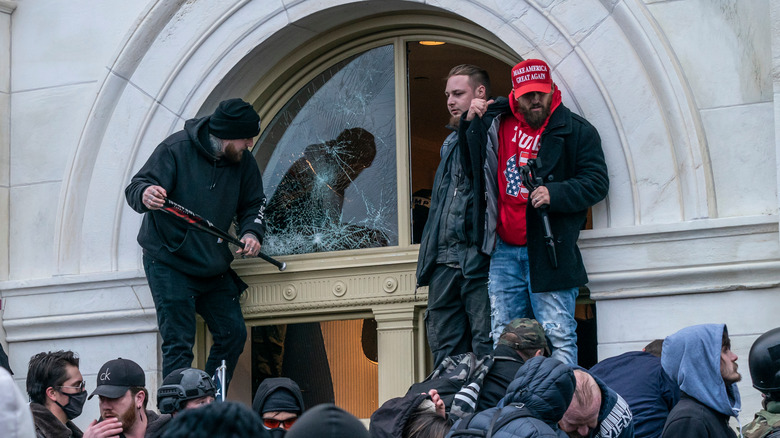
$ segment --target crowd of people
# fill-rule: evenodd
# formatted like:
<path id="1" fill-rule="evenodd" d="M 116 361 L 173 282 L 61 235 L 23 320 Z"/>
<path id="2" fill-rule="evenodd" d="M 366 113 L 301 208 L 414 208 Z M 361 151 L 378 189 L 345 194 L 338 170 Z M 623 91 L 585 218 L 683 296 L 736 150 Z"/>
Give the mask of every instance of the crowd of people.
<path id="1" fill-rule="evenodd" d="M 5 368 L 0 368 L 0 436 L 12 438 L 102 438 L 106 437 L 149 438 L 209 437 L 332 438 L 340 437 L 403 438 L 436 438 L 472 436 L 515 437 L 662 437 L 715 437 L 780 438 L 780 327 L 769 331 L 757 338 L 749 352 L 749 367 L 753 386 L 763 394 L 763 408 L 749 425 L 732 428 L 728 421 L 740 413 L 740 394 L 736 384 L 742 378 L 725 324 L 706 324 L 687 327 L 647 345 L 643 350 L 605 359 L 588 370 L 550 357 L 550 348 L 540 323 L 523 317 L 507 324 L 499 337 L 499 344 L 489 355 L 463 354 L 449 357 L 425 380 L 412 385 L 404 396 L 387 400 L 371 416 L 368 430 L 360 420 L 332 403 L 305 406 L 300 387 L 288 377 L 266 378 L 257 389 L 251 407 L 222 399 L 220 385 L 206 372 L 193 368 L 174 369 L 156 390 L 157 410 L 148 406 L 149 397 L 144 370 L 133 360 L 118 358 L 101 365 L 92 392 L 81 375 L 79 355 L 71 351 L 42 352 L 30 358 L 26 379 L 27 397 L 23 396 Z M 98 396 L 99 414 L 83 431 L 73 423 L 93 396 Z"/>
<path id="2" fill-rule="evenodd" d="M 247 286 L 230 267 L 234 255 L 222 240 L 189 225 L 195 220 L 170 209 L 171 202 L 192 208 L 211 221 L 208 226 L 225 230 L 234 225 L 240 240 L 237 256 L 258 256 L 266 229 L 265 198 L 259 168 L 248 150 L 261 127 L 257 111 L 241 98 L 222 101 L 212 115 L 192 119 L 158 146 L 124 191 L 129 205 L 144 216 L 137 240 L 143 249 L 143 265 L 154 302 L 162 345 L 163 383 L 156 391 L 157 409 L 150 408 L 144 370 L 132 360 L 119 358 L 103 363 L 91 394 L 79 369 L 79 356 L 71 351 L 42 352 L 30 358 L 26 382 L 29 406 L 4 370 L 0 370 L 0 436 L 57 438 L 150 437 L 312 437 L 437 438 L 470 436 L 493 437 L 735 437 L 728 419 L 738 416 L 742 404 L 736 384 L 741 377 L 725 324 L 690 326 L 647 345 L 641 352 L 630 352 L 604 360 L 589 370 L 578 366 L 575 303 L 581 286 L 589 281 L 577 243 L 591 207 L 606 197 L 610 181 L 598 132 L 586 119 L 571 112 L 564 104 L 548 63 L 530 58 L 511 68 L 512 92 L 506 97 L 492 98 L 489 74 L 477 66 L 465 64 L 451 68 L 445 89 L 452 133 L 445 139 L 434 179 L 428 217 L 420 237 L 416 285 L 429 287 L 425 326 L 435 368 L 428 378 L 411 386 L 405 395 L 383 403 L 371 416 L 369 427 L 334 403 L 307 407 L 297 382 L 283 377 L 264 378 L 257 389 L 251 408 L 223 399 L 248 335 L 238 299 Z M 746 438 L 780 437 L 780 328 L 760 336 L 751 349 L 749 362 L 753 384 L 764 396 L 764 408 L 751 424 L 737 429 Z M 344 166 L 342 188 L 372 161 L 376 150 L 369 132 L 345 130 L 333 144 L 347 142 L 360 160 L 353 164 L 327 160 L 327 168 Z M 215 381 L 209 373 L 192 368 L 196 313 L 202 316 L 214 340 L 205 367 L 212 371 L 224 362 L 225 375 Z M 97 394 L 100 415 L 82 431 L 74 423 L 86 402 Z M 298 170 L 317 173 L 317 167 L 302 159 Z"/>

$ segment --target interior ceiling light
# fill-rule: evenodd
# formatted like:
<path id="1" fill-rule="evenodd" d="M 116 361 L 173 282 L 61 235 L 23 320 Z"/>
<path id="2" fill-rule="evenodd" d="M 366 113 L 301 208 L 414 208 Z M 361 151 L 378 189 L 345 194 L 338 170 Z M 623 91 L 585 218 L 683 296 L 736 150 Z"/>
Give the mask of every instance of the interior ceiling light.
<path id="1" fill-rule="evenodd" d="M 439 41 L 419 41 L 419 44 L 427 46 L 436 46 L 445 44 L 445 42 Z"/>

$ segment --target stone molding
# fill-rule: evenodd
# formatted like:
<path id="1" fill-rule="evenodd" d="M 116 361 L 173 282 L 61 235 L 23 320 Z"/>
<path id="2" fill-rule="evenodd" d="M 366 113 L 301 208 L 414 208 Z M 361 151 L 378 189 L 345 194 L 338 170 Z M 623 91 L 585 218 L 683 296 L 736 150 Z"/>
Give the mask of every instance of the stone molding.
<path id="1" fill-rule="evenodd" d="M 17 6 L 17 2 L 16 1 L 8 0 L 0 0 L 0 13 L 12 14 L 14 10 L 15 10 Z"/>
<path id="2" fill-rule="evenodd" d="M 3 320 L 8 342 L 22 342 L 42 340 L 105 336 L 110 335 L 121 335 L 134 333 L 157 332 L 156 314 L 154 309 L 136 309 L 108 312 L 86 313 Z"/>

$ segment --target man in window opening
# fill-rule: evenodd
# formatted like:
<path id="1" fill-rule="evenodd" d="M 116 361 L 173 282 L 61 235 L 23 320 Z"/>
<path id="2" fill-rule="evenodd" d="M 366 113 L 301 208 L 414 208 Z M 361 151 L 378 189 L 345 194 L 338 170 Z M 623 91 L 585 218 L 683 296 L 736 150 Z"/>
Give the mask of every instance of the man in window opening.
<path id="1" fill-rule="evenodd" d="M 475 198 L 478 205 L 472 210 L 467 235 L 486 254 L 491 254 L 489 281 L 493 340 L 497 342 L 502 329 L 512 319 L 520 317 L 533 318 L 541 323 L 551 344 L 552 356 L 566 363 L 577 364 L 575 304 L 579 286 L 587 283 L 587 276 L 576 241 L 586 220 L 588 208 L 605 198 L 608 190 L 608 175 L 598 132 L 587 120 L 573 113 L 561 103 L 561 92 L 552 80 L 549 66 L 542 60 L 530 59 L 516 64 L 511 73 L 513 89 L 508 98 L 490 100 L 477 96 L 464 113 L 459 129 L 460 142 L 466 149 L 462 155 L 465 173 L 474 186 L 474 193 L 485 193 Z M 532 159 L 536 160 L 535 181 L 538 187 L 531 191 L 524 186 L 521 170 Z M 547 213 L 551 233 L 546 232 L 543 217 Z"/>
<path id="2" fill-rule="evenodd" d="M 233 255 L 227 245 L 210 234 L 190 227 L 160 210 L 167 197 L 209 220 L 218 228 L 227 230 L 236 216 L 238 234 L 245 247 L 235 252 L 243 256 L 257 256 L 265 230 L 264 217 L 265 198 L 258 166 L 248 149 L 260 130 L 260 119 L 250 104 L 238 98 L 222 101 L 211 116 L 186 120 L 184 129 L 171 135 L 158 146 L 144 165 L 132 179 L 125 191 L 128 204 L 144 216 L 137 240 L 143 249 L 143 265 L 155 304 L 159 329 L 163 340 L 163 376 L 177 369 L 191 367 L 193 358 L 192 350 L 196 328 L 195 312 L 202 316 L 214 339 L 205 368 L 212 375 L 224 359 L 227 366 L 226 376 L 229 381 L 244 346 L 247 333 L 239 303 L 239 296 L 247 286 L 230 267 Z"/>
<path id="3" fill-rule="evenodd" d="M 435 175 L 428 219 L 423 230 L 417 268 L 417 287 L 428 286 L 428 306 L 425 317 L 428 340 L 436 367 L 445 357 L 472 351 L 477 354 L 488 354 L 492 351 L 487 284 L 489 257 L 479 252 L 477 238 L 463 234 L 475 232 L 470 222 L 473 216 L 472 211 L 477 201 L 470 181 L 464 177 L 460 149 L 456 131 L 462 115 L 467 112 L 472 99 L 487 99 L 490 94 L 490 84 L 487 72 L 476 66 L 464 64 L 452 68 L 448 74 L 445 92 L 447 107 L 451 116 L 448 127 L 454 131 L 445 139 L 441 149 L 441 160 Z"/>

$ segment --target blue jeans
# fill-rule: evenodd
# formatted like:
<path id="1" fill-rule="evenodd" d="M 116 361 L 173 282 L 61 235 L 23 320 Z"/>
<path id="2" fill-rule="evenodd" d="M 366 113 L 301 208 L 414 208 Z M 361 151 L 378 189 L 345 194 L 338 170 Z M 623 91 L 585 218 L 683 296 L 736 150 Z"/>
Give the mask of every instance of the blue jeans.
<path id="1" fill-rule="evenodd" d="M 495 345 L 507 323 L 516 318 L 534 318 L 543 326 L 551 348 L 553 357 L 565 363 L 577 364 L 577 347 L 576 322 L 574 315 L 578 287 L 551 292 L 533 293 L 530 288 L 530 272 L 527 247 L 508 244 L 497 237 L 496 247 L 491 258 L 489 277 L 489 292 L 491 308 L 492 337 Z"/>
<path id="2" fill-rule="evenodd" d="M 247 332 L 239 301 L 240 290 L 230 272 L 212 277 L 194 277 L 180 272 L 169 266 L 144 256 L 143 261 L 145 271 L 155 305 L 159 330 L 162 338 L 163 376 L 166 376 L 178 368 L 191 367 L 194 358 L 192 350 L 196 331 L 196 313 L 202 316 L 213 338 L 213 343 L 204 370 L 212 376 L 223 359 L 226 361 L 226 377 L 229 382 L 245 343 Z"/>

